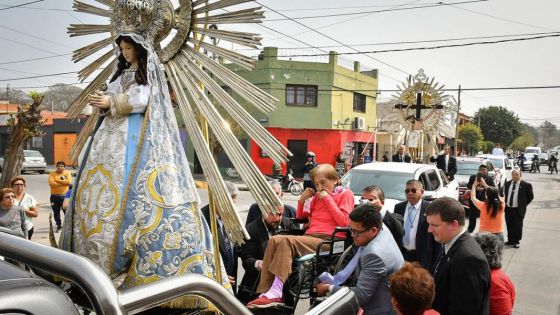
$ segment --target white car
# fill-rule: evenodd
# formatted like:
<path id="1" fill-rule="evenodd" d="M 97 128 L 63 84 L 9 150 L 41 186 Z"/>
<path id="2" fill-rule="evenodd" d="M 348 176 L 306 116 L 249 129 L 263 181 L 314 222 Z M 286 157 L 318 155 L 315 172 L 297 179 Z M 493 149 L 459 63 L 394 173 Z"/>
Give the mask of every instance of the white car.
<path id="1" fill-rule="evenodd" d="M 433 164 L 419 164 L 392 162 L 386 162 L 382 163 L 368 163 L 357 166 L 353 168 L 345 174 L 341 180 L 343 186 L 349 188 L 354 194 L 356 199 L 354 203 L 358 204 L 364 188 L 370 185 L 375 185 L 379 186 L 383 189 L 385 196 L 385 207 L 392 212 L 395 204 L 402 201 L 406 200 L 405 192 L 406 182 L 411 179 L 419 180 L 423 183 L 425 192 L 423 197 L 428 200 L 432 200 L 443 196 L 447 196 L 457 200 L 459 195 L 458 183 L 454 180 L 449 182 L 442 170 L 437 169 Z"/>
<path id="2" fill-rule="evenodd" d="M 42 154 L 38 151 L 32 150 L 24 150 L 24 160 L 22 163 L 21 173 L 25 172 L 36 171 L 41 174 L 44 174 L 46 170 L 46 164 L 45 159 Z M 4 157 L 0 157 L 0 170 L 1 172 L 4 162 Z"/>
<path id="3" fill-rule="evenodd" d="M 485 158 L 491 161 L 494 167 L 495 172 L 494 179 L 495 183 L 499 186 L 498 187 L 501 193 L 504 189 L 506 180 L 511 180 L 511 173 L 513 169 L 513 166 L 511 162 L 507 157 L 508 156 L 500 155 L 482 154 L 476 156 L 480 157 Z"/>

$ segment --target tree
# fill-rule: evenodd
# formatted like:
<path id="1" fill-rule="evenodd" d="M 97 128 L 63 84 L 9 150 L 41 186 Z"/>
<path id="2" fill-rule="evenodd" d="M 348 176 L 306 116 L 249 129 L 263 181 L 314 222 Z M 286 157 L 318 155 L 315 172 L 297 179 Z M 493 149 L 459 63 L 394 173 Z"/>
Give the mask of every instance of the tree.
<path id="1" fill-rule="evenodd" d="M 536 139 L 532 133 L 528 132 L 526 132 L 514 140 L 512 144 L 511 145 L 512 150 L 521 152 L 525 151 L 525 148 L 529 146 L 534 146 L 537 140 Z"/>
<path id="2" fill-rule="evenodd" d="M 79 95 L 82 91 L 82 89 L 72 85 L 68 85 L 59 83 L 50 87 L 44 94 L 44 98 L 43 102 L 48 109 L 59 111 L 65 111 L 68 107 Z"/>
<path id="3" fill-rule="evenodd" d="M 481 149 L 483 142 L 483 136 L 481 130 L 475 125 L 471 124 L 467 124 L 459 127 L 458 132 L 459 139 L 458 141 L 462 151 L 466 151 L 470 155 L 474 154 Z"/>
<path id="4" fill-rule="evenodd" d="M 482 146 L 481 150 L 486 153 L 491 153 L 494 147 L 494 142 L 490 141 L 482 141 L 481 146 Z"/>
<path id="5" fill-rule="evenodd" d="M 516 138 L 521 135 L 522 125 L 519 119 L 513 111 L 506 110 L 507 108 L 499 106 L 491 106 L 479 109 L 475 114 L 472 121 L 478 124 L 485 140 L 502 144 L 502 147 L 509 147 Z"/>
<path id="6" fill-rule="evenodd" d="M 558 131 L 555 125 L 548 121 L 544 121 L 539 128 L 540 134 L 540 138 L 542 142 L 543 148 L 547 149 L 556 145 L 551 143 L 552 140 L 557 137 L 558 133 Z"/>
<path id="7" fill-rule="evenodd" d="M 32 98 L 32 103 L 24 105 L 18 107 L 18 111 L 15 115 L 11 113 L 7 123 L 10 136 L 4 157 L 4 163 L 2 167 L 2 176 L 0 179 L 2 187 L 10 187 L 10 181 L 13 176 L 20 174 L 23 158 L 23 152 L 26 141 L 33 137 L 42 135 L 40 128 L 43 124 L 43 120 L 40 113 L 41 109 L 41 103 L 43 99 L 43 95 L 36 92 L 32 92 L 28 95 Z"/>

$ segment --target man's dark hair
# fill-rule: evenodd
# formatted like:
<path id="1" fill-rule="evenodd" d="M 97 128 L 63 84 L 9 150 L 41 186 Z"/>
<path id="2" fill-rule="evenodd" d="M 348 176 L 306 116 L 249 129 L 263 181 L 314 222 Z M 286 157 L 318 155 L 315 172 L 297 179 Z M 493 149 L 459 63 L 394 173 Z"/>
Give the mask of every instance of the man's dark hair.
<path id="1" fill-rule="evenodd" d="M 371 185 L 366 187 L 365 187 L 362 192 L 364 193 L 366 192 L 371 193 L 375 193 L 378 197 L 381 202 L 384 202 L 385 200 L 384 192 L 383 192 L 382 188 L 376 185 Z"/>
<path id="2" fill-rule="evenodd" d="M 481 164 L 479 167 L 479 169 L 482 168 L 488 169 L 488 166 L 484 164 Z"/>
<path id="3" fill-rule="evenodd" d="M 56 164 L 56 166 L 63 165 L 61 166 L 66 166 L 65 162 L 63 161 L 58 161 Z"/>
<path id="4" fill-rule="evenodd" d="M 460 226 L 464 226 L 465 222 L 465 212 L 463 206 L 456 200 L 452 198 L 448 197 L 440 197 L 429 204 L 426 210 L 426 214 L 427 216 L 440 214 L 441 220 L 445 222 L 450 223 L 456 220 Z"/>
<path id="5" fill-rule="evenodd" d="M 363 227 L 367 228 L 371 228 L 375 227 L 380 231 L 382 227 L 382 221 L 380 211 L 377 210 L 375 206 L 368 204 L 358 205 L 350 214 L 348 218 L 352 221 L 356 223 L 360 223 Z"/>

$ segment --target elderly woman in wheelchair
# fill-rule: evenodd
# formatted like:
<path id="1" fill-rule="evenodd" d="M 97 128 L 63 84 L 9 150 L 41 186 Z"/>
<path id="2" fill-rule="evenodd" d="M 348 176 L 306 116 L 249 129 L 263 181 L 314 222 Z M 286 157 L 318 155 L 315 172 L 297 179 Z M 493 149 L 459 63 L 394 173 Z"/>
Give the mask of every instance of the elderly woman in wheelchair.
<path id="1" fill-rule="evenodd" d="M 297 218 L 309 217 L 309 225 L 304 235 L 299 236 L 291 235 L 275 235 L 270 239 L 265 252 L 257 292 L 262 293 L 258 298 L 248 303 L 247 308 L 265 308 L 283 304 L 283 288 L 292 270 L 292 262 L 294 258 L 318 252 L 322 249 L 317 247 L 325 240 L 330 240 L 336 227 L 347 227 L 349 223 L 349 214 L 354 206 L 354 196 L 351 191 L 340 186 L 338 174 L 333 166 L 328 164 L 321 164 L 312 170 L 311 179 L 315 184 L 316 190 L 308 188 L 303 192 L 298 202 Z M 348 235 L 344 232 L 339 232 L 334 235 L 335 239 L 344 239 Z"/>

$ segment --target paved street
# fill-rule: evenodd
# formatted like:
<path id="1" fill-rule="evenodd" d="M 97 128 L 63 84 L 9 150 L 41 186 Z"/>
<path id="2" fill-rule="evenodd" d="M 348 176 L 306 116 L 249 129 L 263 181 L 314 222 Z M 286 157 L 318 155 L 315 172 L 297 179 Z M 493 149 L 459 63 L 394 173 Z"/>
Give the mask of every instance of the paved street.
<path id="1" fill-rule="evenodd" d="M 535 199 L 529 208 L 526 216 L 523 240 L 519 249 L 507 247 L 504 252 L 503 267 L 516 285 L 517 293 L 514 314 L 560 314 L 560 255 L 560 194 L 560 175 L 542 174 L 532 174 L 524 173 L 523 178 L 533 184 L 535 195 Z M 28 183 L 27 192 L 35 196 L 40 204 L 40 213 L 39 218 L 35 220 L 35 228 L 34 241 L 48 245 L 49 188 L 47 182 L 48 175 L 30 175 L 24 175 Z M 241 190 L 237 203 L 242 219 L 245 220 L 248 209 L 253 200 L 249 192 Z M 296 205 L 297 197 L 287 194 L 284 199 L 288 204 Z M 206 190 L 199 190 L 203 204 L 206 204 L 207 198 Z"/>

